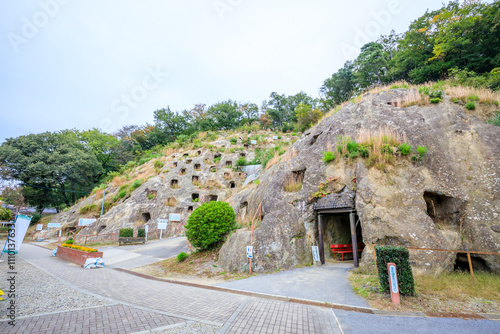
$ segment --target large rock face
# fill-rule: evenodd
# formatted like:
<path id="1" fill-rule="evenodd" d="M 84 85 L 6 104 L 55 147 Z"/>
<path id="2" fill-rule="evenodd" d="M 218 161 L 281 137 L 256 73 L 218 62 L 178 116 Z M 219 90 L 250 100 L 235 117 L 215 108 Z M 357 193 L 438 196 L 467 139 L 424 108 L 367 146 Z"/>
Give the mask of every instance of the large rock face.
<path id="1" fill-rule="evenodd" d="M 393 102 L 404 98 L 407 91 L 393 90 L 367 96 L 358 104 L 349 104 L 308 131 L 289 150 L 284 158 L 265 172 L 258 187 L 239 194 L 229 199 L 236 211 L 252 215 L 262 202 L 262 221 L 253 234 L 254 258 L 254 270 L 269 271 L 313 262 L 310 247 L 318 242 L 317 220 L 310 194 L 317 191 L 319 184 L 335 177 L 338 192 L 343 189 L 355 192 L 355 204 L 362 231 L 362 240 L 367 245 L 399 245 L 423 248 L 500 252 L 500 127 L 490 125 L 447 100 L 436 105 L 401 108 L 393 106 Z M 360 133 L 367 130 L 399 133 L 411 146 L 423 145 L 430 149 L 423 162 L 415 162 L 407 157 L 396 157 L 392 164 L 368 168 L 367 158 L 347 159 L 339 156 L 326 166 L 322 160 L 324 151 L 335 150 L 339 135 L 357 138 Z M 250 230 L 239 230 L 231 236 L 221 249 L 219 261 L 225 270 L 249 270 L 244 246 L 250 244 Z M 452 269 L 456 259 L 456 253 L 424 251 L 411 251 L 411 259 L 415 273 L 436 273 Z M 473 256 L 474 264 L 500 273 L 500 257 L 491 255 Z M 285 192 L 284 185 L 290 175 L 303 175 L 302 188 L 295 192 Z M 372 247 L 367 247 L 362 255 L 361 266 L 370 267 L 373 261 Z M 330 232 L 325 237 L 325 242 L 332 240 Z M 326 257 L 329 248 L 326 243 Z"/>

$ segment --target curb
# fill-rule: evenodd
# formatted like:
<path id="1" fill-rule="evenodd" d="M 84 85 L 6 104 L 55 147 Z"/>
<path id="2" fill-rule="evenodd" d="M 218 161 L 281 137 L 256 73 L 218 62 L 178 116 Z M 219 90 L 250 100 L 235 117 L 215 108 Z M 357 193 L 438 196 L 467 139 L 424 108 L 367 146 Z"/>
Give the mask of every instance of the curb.
<path id="1" fill-rule="evenodd" d="M 159 278 L 120 268 L 112 268 L 115 270 L 146 279 L 151 280 L 186 286 L 241 295 L 259 298 L 270 299 L 293 303 L 333 309 L 354 312 L 384 316 L 412 317 L 443 318 L 455 318 L 479 320 L 487 320 L 500 321 L 500 314 L 488 314 L 452 313 L 430 312 L 403 312 L 389 311 L 339 304 L 318 301 L 305 299 L 282 296 L 234 289 L 210 286 L 194 283 Z"/>

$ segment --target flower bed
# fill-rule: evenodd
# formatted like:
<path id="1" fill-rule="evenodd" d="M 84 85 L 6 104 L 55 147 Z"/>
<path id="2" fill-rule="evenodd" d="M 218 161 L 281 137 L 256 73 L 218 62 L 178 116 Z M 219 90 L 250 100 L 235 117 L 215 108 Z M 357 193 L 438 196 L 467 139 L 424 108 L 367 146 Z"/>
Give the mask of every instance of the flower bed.
<path id="1" fill-rule="evenodd" d="M 57 257 L 65 260 L 70 261 L 83 266 L 88 258 L 102 258 L 104 254 L 96 249 L 88 248 L 83 246 L 73 245 L 64 244 L 64 245 L 57 247 Z"/>

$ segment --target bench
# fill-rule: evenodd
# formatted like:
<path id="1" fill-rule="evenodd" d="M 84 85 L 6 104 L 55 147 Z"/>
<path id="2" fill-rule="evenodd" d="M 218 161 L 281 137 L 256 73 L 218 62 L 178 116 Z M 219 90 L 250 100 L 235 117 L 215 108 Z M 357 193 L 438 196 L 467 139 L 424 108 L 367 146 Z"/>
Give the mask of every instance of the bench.
<path id="1" fill-rule="evenodd" d="M 118 242 L 120 247 L 123 242 L 123 244 L 132 243 L 145 243 L 145 237 L 119 237 Z"/>
<path id="2" fill-rule="evenodd" d="M 342 256 L 341 261 L 343 261 L 343 255 L 348 253 L 352 254 L 353 253 L 353 249 L 352 244 L 332 244 L 331 247 L 331 251 L 333 254 L 333 259 L 335 259 L 335 254 L 341 254 Z M 364 249 L 365 245 L 363 243 L 359 243 L 361 244 L 358 244 L 358 254 L 362 252 Z"/>

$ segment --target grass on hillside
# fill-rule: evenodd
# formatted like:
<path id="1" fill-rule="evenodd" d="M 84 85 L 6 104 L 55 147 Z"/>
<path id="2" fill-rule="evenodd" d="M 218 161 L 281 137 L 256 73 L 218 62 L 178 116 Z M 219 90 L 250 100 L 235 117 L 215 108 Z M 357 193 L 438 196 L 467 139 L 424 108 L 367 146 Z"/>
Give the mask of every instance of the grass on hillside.
<path id="1" fill-rule="evenodd" d="M 405 311 L 443 312 L 464 313 L 500 313 L 500 275 L 484 272 L 475 272 L 475 284 L 472 280 L 469 272 L 455 272 L 447 274 L 442 274 L 436 277 L 430 276 L 416 276 L 415 278 L 417 296 L 401 296 L 401 306 L 393 305 L 389 294 L 380 292 L 380 287 L 378 275 L 365 273 L 354 269 L 350 274 L 349 279 L 355 293 L 366 299 L 371 307 L 379 309 Z"/>

